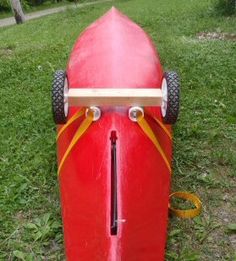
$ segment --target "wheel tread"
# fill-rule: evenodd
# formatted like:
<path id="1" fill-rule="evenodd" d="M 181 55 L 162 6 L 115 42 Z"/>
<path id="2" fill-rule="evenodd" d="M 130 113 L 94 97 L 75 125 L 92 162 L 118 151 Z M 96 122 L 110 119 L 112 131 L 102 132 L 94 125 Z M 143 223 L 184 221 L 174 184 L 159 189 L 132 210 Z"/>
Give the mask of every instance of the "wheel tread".
<path id="1" fill-rule="evenodd" d="M 175 72 L 166 72 L 164 75 L 165 78 L 167 82 L 168 94 L 167 105 L 167 109 L 165 117 L 164 116 L 163 121 L 167 124 L 175 124 L 177 120 L 179 112 L 179 108 L 180 88 L 180 83 L 178 74 Z"/>
<path id="2" fill-rule="evenodd" d="M 57 124 L 62 124 L 66 123 L 67 118 L 64 111 L 64 86 L 65 78 L 66 76 L 64 71 L 63 70 L 59 70 L 55 72 L 53 81 L 52 86 L 52 109 L 54 122 Z"/>

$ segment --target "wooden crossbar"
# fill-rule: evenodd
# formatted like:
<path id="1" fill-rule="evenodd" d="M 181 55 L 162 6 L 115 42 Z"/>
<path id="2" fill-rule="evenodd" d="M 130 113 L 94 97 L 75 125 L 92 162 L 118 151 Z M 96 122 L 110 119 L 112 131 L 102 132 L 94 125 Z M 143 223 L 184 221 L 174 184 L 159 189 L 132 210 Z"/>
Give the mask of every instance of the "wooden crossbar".
<path id="1" fill-rule="evenodd" d="M 153 88 L 148 88 L 128 89 L 122 88 L 124 89 L 102 88 L 70 88 L 68 94 L 68 98 L 69 106 L 160 106 L 162 101 L 162 93 L 161 89 Z"/>

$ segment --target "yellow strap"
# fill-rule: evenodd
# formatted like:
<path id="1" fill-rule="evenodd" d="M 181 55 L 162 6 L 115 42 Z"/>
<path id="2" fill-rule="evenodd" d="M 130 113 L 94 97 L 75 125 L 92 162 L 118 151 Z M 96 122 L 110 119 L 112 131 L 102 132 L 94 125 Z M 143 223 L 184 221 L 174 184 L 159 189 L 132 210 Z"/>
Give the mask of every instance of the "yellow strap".
<path id="1" fill-rule="evenodd" d="M 59 176 L 62 167 L 71 151 L 76 144 L 77 142 L 89 127 L 93 121 L 94 116 L 92 111 L 90 109 L 87 114 L 87 116 L 83 121 L 76 132 L 64 155 L 63 156 L 62 160 L 60 162 L 58 169 L 58 174 Z"/>
<path id="2" fill-rule="evenodd" d="M 170 139 L 172 140 L 172 136 L 171 133 L 161 121 L 157 118 L 153 116 L 153 118 L 157 123 L 165 132 Z"/>
<path id="3" fill-rule="evenodd" d="M 202 208 L 202 204 L 200 200 L 196 195 L 185 192 L 175 192 L 170 195 L 170 201 L 172 197 L 178 198 L 185 199 L 191 202 L 195 205 L 195 209 L 184 210 L 172 208 L 169 203 L 169 208 L 171 213 L 179 217 L 184 218 L 191 218 L 195 217 L 200 214 Z M 76 132 L 63 157 L 59 165 L 58 170 L 58 175 L 59 175 L 62 167 L 71 151 L 81 137 L 86 131 L 89 127 L 93 121 L 94 116 L 92 111 L 88 111 L 87 117 L 83 121 Z M 141 114 L 137 117 L 137 121 L 140 127 L 153 143 L 161 155 L 166 164 L 167 167 L 171 174 L 171 166 L 155 135 L 148 123 Z M 67 123 L 62 127 L 58 133 L 57 140 L 65 130 L 75 121 L 84 114 L 86 108 L 82 108 L 82 109 L 73 115 Z M 170 132 L 160 120 L 154 117 L 154 119 L 171 139 L 172 139 Z"/>
<path id="4" fill-rule="evenodd" d="M 161 155 L 163 159 L 166 164 L 167 167 L 171 174 L 171 167 L 169 162 L 163 150 L 154 133 L 148 123 L 142 115 L 138 115 L 137 120 L 138 123 L 141 128 L 144 132 L 149 138 L 153 143 Z"/>
<path id="5" fill-rule="evenodd" d="M 173 208 L 169 203 L 169 209 L 172 214 L 177 216 L 181 218 L 192 218 L 198 216 L 200 213 L 202 208 L 202 204 L 200 200 L 196 195 L 186 192 L 175 192 L 170 195 L 170 201 L 172 197 L 178 198 L 185 199 L 193 203 L 195 207 L 194 209 L 182 210 Z M 146 121 L 142 115 L 138 115 L 137 120 L 138 124 L 153 143 L 161 155 L 167 166 L 170 172 L 171 172 L 171 167 L 169 162 L 157 139 L 155 135 L 147 121 Z M 170 139 L 172 139 L 171 133 L 169 131 L 163 123 L 158 119 L 153 116 L 151 116 L 157 123 L 163 129 Z"/>
<path id="6" fill-rule="evenodd" d="M 161 121 L 151 113 L 146 110 L 145 111 L 148 115 L 154 119 L 155 122 L 156 120 L 156 122 L 163 130 L 172 141 L 172 137 L 171 133 L 165 125 L 166 124 L 161 123 L 163 122 Z"/>
<path id="7" fill-rule="evenodd" d="M 193 218 L 199 215 L 201 211 L 202 207 L 202 203 L 198 197 L 194 194 L 193 194 L 186 192 L 174 192 L 169 196 L 171 201 L 171 198 L 176 198 L 185 199 L 193 203 L 195 207 L 194 209 L 182 210 L 173 208 L 169 203 L 169 209 L 171 213 L 178 217 L 183 218 Z"/>
<path id="8" fill-rule="evenodd" d="M 82 109 L 76 112 L 68 121 L 64 126 L 63 124 L 63 128 L 62 126 L 59 131 L 57 136 L 57 140 L 58 140 L 62 133 L 74 122 L 79 118 L 84 115 L 85 111 L 85 108 L 82 108 Z"/>

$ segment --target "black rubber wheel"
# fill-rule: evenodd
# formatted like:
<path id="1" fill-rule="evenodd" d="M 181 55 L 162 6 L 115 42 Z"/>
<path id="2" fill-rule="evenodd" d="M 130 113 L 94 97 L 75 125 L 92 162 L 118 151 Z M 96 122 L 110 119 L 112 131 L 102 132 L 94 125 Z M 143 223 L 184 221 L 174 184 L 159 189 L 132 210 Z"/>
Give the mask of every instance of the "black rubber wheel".
<path id="1" fill-rule="evenodd" d="M 166 110 L 165 110 L 164 114 L 162 109 L 162 115 L 164 123 L 169 124 L 175 124 L 178 118 L 179 111 L 180 95 L 180 82 L 178 74 L 175 72 L 165 72 L 164 75 L 163 82 L 164 80 L 166 81 L 167 93 Z M 163 85 L 162 88 L 163 90 Z"/>
<path id="2" fill-rule="evenodd" d="M 57 124 L 65 124 L 67 120 L 68 110 L 66 113 L 65 108 L 65 99 L 64 95 L 65 91 L 65 85 L 66 75 L 64 71 L 63 70 L 59 70 L 55 72 L 53 81 L 52 86 L 52 109 L 54 122 Z"/>

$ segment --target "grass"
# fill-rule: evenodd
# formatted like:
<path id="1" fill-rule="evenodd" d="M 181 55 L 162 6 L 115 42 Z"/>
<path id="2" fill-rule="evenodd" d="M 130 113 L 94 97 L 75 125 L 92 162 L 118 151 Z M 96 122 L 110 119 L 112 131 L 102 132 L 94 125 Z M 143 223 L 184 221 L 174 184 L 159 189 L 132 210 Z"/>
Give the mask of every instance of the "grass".
<path id="1" fill-rule="evenodd" d="M 116 6 L 144 28 L 151 36 L 158 48 L 161 62 L 166 70 L 176 69 L 181 76 L 182 81 L 180 118 L 174 129 L 175 150 L 174 157 L 174 170 L 172 190 L 185 190 L 196 192 L 203 201 L 203 213 L 197 218 L 190 220 L 183 220 L 170 217 L 166 260 L 192 261 L 197 260 L 236 260 L 236 237 L 235 233 L 236 213 L 236 109 L 235 105 L 236 95 L 236 82 L 235 78 L 236 64 L 236 42 L 215 40 L 198 40 L 196 34 L 200 32 L 223 32 L 236 33 L 235 16 L 229 18 L 214 15 L 214 1 L 210 0 L 191 1 L 187 0 L 164 1 L 158 0 L 142 0 L 124 1 L 115 1 Z M 50 88 L 53 72 L 58 68 L 65 68 L 70 51 L 79 33 L 94 20 L 107 11 L 112 3 L 105 3 L 95 7 L 91 6 L 80 10 L 72 10 L 31 21 L 19 26 L 13 26 L 0 29 L 0 95 L 1 99 L 0 152 L 0 260 L 64 260 L 63 243 L 56 166 L 55 126 L 52 120 L 51 111 Z"/>

